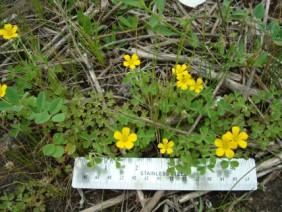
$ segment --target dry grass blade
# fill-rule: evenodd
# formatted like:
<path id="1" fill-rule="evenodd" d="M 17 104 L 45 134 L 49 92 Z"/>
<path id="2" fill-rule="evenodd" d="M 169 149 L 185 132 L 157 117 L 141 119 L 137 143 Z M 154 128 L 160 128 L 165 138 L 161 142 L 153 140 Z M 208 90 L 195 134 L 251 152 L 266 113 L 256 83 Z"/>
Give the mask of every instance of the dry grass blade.
<path id="1" fill-rule="evenodd" d="M 119 204 L 124 201 L 134 196 L 135 194 L 135 192 L 125 192 L 122 194 L 117 196 L 117 197 L 104 201 L 89 208 L 83 210 L 80 212 L 92 212 L 101 211 L 105 209 L 116 205 Z"/>

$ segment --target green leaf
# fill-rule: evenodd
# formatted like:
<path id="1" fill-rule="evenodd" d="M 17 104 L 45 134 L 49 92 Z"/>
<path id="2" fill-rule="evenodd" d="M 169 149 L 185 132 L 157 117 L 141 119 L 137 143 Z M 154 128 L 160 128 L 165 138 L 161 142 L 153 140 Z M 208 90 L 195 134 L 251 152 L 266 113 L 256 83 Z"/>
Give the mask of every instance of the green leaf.
<path id="1" fill-rule="evenodd" d="M 95 163 L 98 164 L 102 163 L 102 159 L 98 157 L 96 158 L 94 158 Z"/>
<path id="2" fill-rule="evenodd" d="M 45 102 L 45 92 L 41 91 L 43 92 L 40 92 L 37 98 L 37 108 L 38 112 L 42 112 L 43 110 L 43 109 Z"/>
<path id="3" fill-rule="evenodd" d="M 202 126 L 200 129 L 201 135 L 203 136 L 207 136 L 209 132 L 209 128 L 205 126 Z"/>
<path id="4" fill-rule="evenodd" d="M 220 162 L 220 164 L 223 169 L 227 169 L 229 165 L 229 162 L 225 160 L 224 160 Z"/>
<path id="5" fill-rule="evenodd" d="M 198 167 L 197 170 L 199 171 L 200 175 L 204 175 L 206 171 L 206 167 L 204 166 L 200 166 L 202 167 Z"/>
<path id="6" fill-rule="evenodd" d="M 116 161 L 116 168 L 121 168 L 121 163 L 118 161 Z"/>
<path id="7" fill-rule="evenodd" d="M 60 114 L 56 114 L 54 117 L 53 116 L 51 120 L 54 122 L 63 122 L 65 119 L 65 114 L 63 113 L 58 113 Z"/>
<path id="8" fill-rule="evenodd" d="M 155 32 L 160 34 L 164 36 L 169 36 L 176 35 L 178 34 L 172 31 L 168 28 L 164 26 L 160 25 L 158 26 L 154 29 Z"/>
<path id="9" fill-rule="evenodd" d="M 90 138 L 90 137 L 87 132 L 81 132 L 79 135 L 80 137 L 86 140 L 89 140 Z"/>
<path id="10" fill-rule="evenodd" d="M 248 16 L 248 9 L 244 8 L 243 10 L 239 10 L 231 11 L 231 17 L 236 20 L 241 19 L 242 19 Z"/>
<path id="11" fill-rule="evenodd" d="M 47 111 L 40 113 L 36 116 L 35 121 L 36 124 L 41 124 L 47 122 L 51 117 Z"/>
<path id="12" fill-rule="evenodd" d="M 234 168 L 238 167 L 239 166 L 239 162 L 237 161 L 231 161 L 230 164 L 231 167 Z"/>
<path id="13" fill-rule="evenodd" d="M 190 31 L 187 39 L 189 43 L 192 47 L 197 48 L 200 44 L 200 42 L 197 36 L 194 32 Z"/>
<path id="14" fill-rule="evenodd" d="M 154 29 L 157 25 L 158 27 L 159 21 L 159 20 L 158 16 L 154 15 L 150 15 L 152 16 L 149 18 L 149 24 L 152 29 Z"/>
<path id="15" fill-rule="evenodd" d="M 273 41 L 276 45 L 281 46 L 282 46 L 282 40 L 280 41 L 275 40 Z"/>
<path id="16" fill-rule="evenodd" d="M 52 155 L 55 151 L 56 145 L 54 144 L 48 144 L 43 147 L 43 151 L 44 155 L 48 155 L 46 156 Z"/>
<path id="17" fill-rule="evenodd" d="M 83 148 L 87 149 L 90 145 L 90 141 L 87 141 L 83 142 Z"/>
<path id="18" fill-rule="evenodd" d="M 265 11 L 264 7 L 261 3 L 259 4 L 254 8 L 253 13 L 256 18 L 261 19 L 264 17 Z"/>
<path id="19" fill-rule="evenodd" d="M 129 28 L 133 27 L 132 26 L 130 22 L 124 17 L 123 16 L 119 16 L 118 18 L 119 22 L 123 24 L 123 25 L 128 27 Z"/>
<path id="20" fill-rule="evenodd" d="M 274 41 L 279 35 L 281 31 L 278 21 L 272 21 L 269 25 L 269 26 L 271 37 Z"/>
<path id="21" fill-rule="evenodd" d="M 151 88 L 151 92 L 153 95 L 157 95 L 159 90 L 159 83 L 157 82 L 153 82 L 150 87 L 151 87 L 150 90 Z"/>
<path id="22" fill-rule="evenodd" d="M 15 89 L 11 87 L 8 87 L 6 90 L 6 96 L 5 96 L 7 100 L 11 103 L 15 105 L 19 104 L 19 97 Z"/>
<path id="23" fill-rule="evenodd" d="M 168 173 L 172 176 L 176 175 L 175 174 L 175 167 L 171 167 L 167 169 L 167 173 Z"/>
<path id="24" fill-rule="evenodd" d="M 4 111 L 2 112 L 9 110 L 11 110 L 12 109 L 12 105 L 6 102 L 2 101 L 0 101 L 0 111 Z"/>
<path id="25" fill-rule="evenodd" d="M 53 115 L 57 113 L 61 110 L 62 105 L 62 101 L 63 102 L 61 98 L 58 98 L 54 100 L 50 103 L 49 108 L 50 114 Z"/>
<path id="26" fill-rule="evenodd" d="M 144 0 L 120 0 L 120 2 L 122 2 L 127 5 L 128 5 L 142 9 L 146 8 L 145 7 L 145 5 Z"/>
<path id="27" fill-rule="evenodd" d="M 255 61 L 253 65 L 253 66 L 258 67 L 262 68 L 261 67 L 267 62 L 268 53 L 267 52 L 263 52 L 263 53 L 259 55 L 259 56 Z"/>
<path id="28" fill-rule="evenodd" d="M 191 165 L 186 164 L 183 166 L 183 170 L 182 170 L 184 174 L 189 175 L 191 174 Z"/>
<path id="29" fill-rule="evenodd" d="M 160 14 L 163 14 L 164 8 L 165 8 L 166 0 L 156 0 L 156 6 Z"/>
<path id="30" fill-rule="evenodd" d="M 64 153 L 64 148 L 60 146 L 55 146 L 55 150 L 53 154 L 52 155 L 54 158 L 58 158 L 62 156 Z"/>
<path id="31" fill-rule="evenodd" d="M 68 143 L 65 147 L 65 151 L 70 155 L 72 155 L 76 150 L 76 146 L 70 143 Z"/>
<path id="32" fill-rule="evenodd" d="M 53 136 L 53 140 L 55 144 L 63 144 L 64 142 L 64 138 L 63 134 L 59 133 L 55 133 Z"/>

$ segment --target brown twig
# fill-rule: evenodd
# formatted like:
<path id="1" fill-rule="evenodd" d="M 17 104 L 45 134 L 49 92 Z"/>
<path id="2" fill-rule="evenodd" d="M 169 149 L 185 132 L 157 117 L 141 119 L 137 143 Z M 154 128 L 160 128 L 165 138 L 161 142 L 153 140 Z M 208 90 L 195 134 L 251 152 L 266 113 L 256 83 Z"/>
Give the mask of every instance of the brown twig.
<path id="1" fill-rule="evenodd" d="M 162 197 L 164 195 L 165 191 L 156 191 L 152 198 L 145 206 L 141 211 L 142 212 L 151 212 L 152 210 Z"/>

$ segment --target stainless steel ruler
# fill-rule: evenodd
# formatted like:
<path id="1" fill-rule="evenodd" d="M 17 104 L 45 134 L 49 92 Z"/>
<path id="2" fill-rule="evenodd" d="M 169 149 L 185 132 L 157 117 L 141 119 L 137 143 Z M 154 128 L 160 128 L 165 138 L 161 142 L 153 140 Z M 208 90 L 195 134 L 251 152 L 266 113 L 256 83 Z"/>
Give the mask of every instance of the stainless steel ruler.
<path id="1" fill-rule="evenodd" d="M 208 168 L 204 175 L 200 175 L 196 168 L 192 167 L 192 172 L 189 176 L 177 171 L 174 176 L 172 176 L 166 172 L 170 158 L 123 158 L 121 162 L 121 168 L 116 168 L 116 163 L 114 160 L 107 158 L 102 158 L 102 163 L 99 164 L 92 168 L 87 167 L 87 160 L 84 158 L 76 158 L 74 166 L 72 186 L 75 188 L 98 189 L 116 189 L 153 190 L 227 190 L 257 190 L 257 181 L 255 163 L 254 159 L 233 159 L 238 161 L 240 165 L 235 169 L 222 169 L 220 165 L 222 159 L 218 159 L 215 167 L 212 173 Z M 178 159 L 173 159 L 178 163 Z"/>

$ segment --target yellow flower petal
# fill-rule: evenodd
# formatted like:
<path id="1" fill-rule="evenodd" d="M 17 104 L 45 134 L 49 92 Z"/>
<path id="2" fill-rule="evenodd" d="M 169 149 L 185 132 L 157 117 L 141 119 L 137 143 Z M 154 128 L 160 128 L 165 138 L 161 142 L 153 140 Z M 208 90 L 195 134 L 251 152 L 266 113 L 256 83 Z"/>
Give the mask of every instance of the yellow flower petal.
<path id="1" fill-rule="evenodd" d="M 122 140 L 123 135 L 118 131 L 115 131 L 114 136 L 115 139 L 118 140 Z"/>
<path id="2" fill-rule="evenodd" d="M 125 148 L 129 150 L 133 148 L 134 144 L 131 142 L 125 142 Z"/>
<path id="3" fill-rule="evenodd" d="M 238 126 L 233 126 L 232 129 L 232 133 L 235 138 L 239 133 L 240 129 Z"/>
<path id="4" fill-rule="evenodd" d="M 0 29 L 0 35 L 5 35 L 6 33 L 7 32 L 3 29 Z"/>
<path id="5" fill-rule="evenodd" d="M 138 56 L 139 55 L 133 54 L 132 56 L 132 60 L 138 60 L 139 59 Z"/>
<path id="6" fill-rule="evenodd" d="M 234 151 L 230 149 L 229 149 L 225 151 L 225 154 L 227 158 L 233 158 L 234 156 Z"/>
<path id="7" fill-rule="evenodd" d="M 122 149 L 126 147 L 125 146 L 126 143 L 122 141 L 118 141 L 117 143 L 116 141 L 116 145 L 117 147 Z"/>
<path id="8" fill-rule="evenodd" d="M 216 147 L 222 147 L 222 140 L 220 139 L 215 139 L 214 143 Z"/>
<path id="9" fill-rule="evenodd" d="M 15 34 L 18 29 L 17 25 L 16 27 L 15 25 L 12 29 L 12 33 Z"/>
<path id="10" fill-rule="evenodd" d="M 181 89 L 183 90 L 187 90 L 188 88 L 187 84 L 182 84 Z"/>
<path id="11" fill-rule="evenodd" d="M 237 142 L 231 141 L 230 140 L 229 147 L 231 149 L 237 149 Z"/>
<path id="12" fill-rule="evenodd" d="M 0 98 L 5 96 L 6 94 L 7 85 L 5 84 L 1 85 L 3 86 L 0 85 Z"/>
<path id="13" fill-rule="evenodd" d="M 201 88 L 196 88 L 195 91 L 197 94 L 201 92 L 200 91 L 203 89 Z"/>
<path id="14" fill-rule="evenodd" d="M 166 150 L 167 149 L 163 148 L 160 150 L 161 154 L 165 154 Z"/>
<path id="15" fill-rule="evenodd" d="M 163 143 L 159 143 L 158 146 L 158 148 L 164 148 L 164 144 Z"/>
<path id="16" fill-rule="evenodd" d="M 168 148 L 167 150 L 167 154 L 171 154 L 173 151 L 173 149 L 172 148 Z"/>
<path id="17" fill-rule="evenodd" d="M 247 146 L 247 142 L 243 140 L 239 140 L 238 143 L 238 145 L 242 148 L 246 148 Z"/>
<path id="18" fill-rule="evenodd" d="M 123 64 L 126 68 L 127 67 L 130 65 L 129 62 L 125 61 L 124 60 Z"/>
<path id="19" fill-rule="evenodd" d="M 184 71 L 187 69 L 187 65 L 185 64 L 184 63 L 181 67 L 181 70 Z"/>
<path id="20" fill-rule="evenodd" d="M 241 132 L 238 136 L 238 140 L 244 140 L 248 139 L 248 134 L 245 132 Z"/>
<path id="21" fill-rule="evenodd" d="M 169 141 L 167 145 L 168 148 L 170 148 L 174 146 L 174 142 L 173 141 Z"/>
<path id="22" fill-rule="evenodd" d="M 126 141 L 131 142 L 135 142 L 137 139 L 137 135 L 134 133 L 132 133 L 128 136 L 128 140 Z"/>
<path id="23" fill-rule="evenodd" d="M 167 145 L 168 141 L 169 140 L 165 138 L 164 137 L 162 141 L 164 145 Z"/>
<path id="24" fill-rule="evenodd" d="M 196 83 L 199 85 L 203 84 L 202 83 L 202 79 L 200 78 L 198 78 Z"/>
<path id="25" fill-rule="evenodd" d="M 124 55 L 124 59 L 127 61 L 130 61 L 130 56 L 128 55 Z"/>
<path id="26" fill-rule="evenodd" d="M 233 139 L 233 134 L 229 131 L 227 132 L 222 136 L 222 140 L 227 141 L 232 141 Z"/>
<path id="27" fill-rule="evenodd" d="M 138 66 L 139 64 L 140 66 L 140 60 L 135 60 L 134 63 L 134 65 Z"/>
<path id="28" fill-rule="evenodd" d="M 130 132 L 130 128 L 126 127 L 123 127 L 122 132 L 123 136 L 129 136 Z"/>
<path id="29" fill-rule="evenodd" d="M 10 24 L 5 24 L 4 27 L 5 30 L 8 31 L 12 31 L 12 25 Z"/>
<path id="30" fill-rule="evenodd" d="M 193 90 L 195 89 L 194 85 L 195 87 L 195 80 L 194 79 L 190 79 L 187 81 L 187 85 L 190 86 L 190 90 Z M 192 88 L 193 89 L 191 89 L 191 88 Z"/>
<path id="31" fill-rule="evenodd" d="M 216 151 L 216 155 L 219 157 L 223 156 L 225 152 L 223 148 L 217 148 Z"/>

